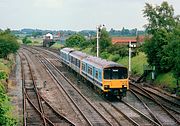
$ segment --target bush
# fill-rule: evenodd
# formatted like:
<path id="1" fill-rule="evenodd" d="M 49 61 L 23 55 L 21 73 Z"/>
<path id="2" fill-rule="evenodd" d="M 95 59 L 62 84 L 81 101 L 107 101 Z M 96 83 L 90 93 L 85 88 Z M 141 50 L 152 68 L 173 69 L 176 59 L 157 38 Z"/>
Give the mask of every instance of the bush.
<path id="1" fill-rule="evenodd" d="M 119 59 L 120 58 L 118 54 L 114 54 L 116 55 L 110 55 L 108 59 L 112 61 L 117 62 Z"/>
<path id="2" fill-rule="evenodd" d="M 101 58 L 106 59 L 111 55 L 107 52 L 102 52 L 100 55 Z"/>
<path id="3" fill-rule="evenodd" d="M 16 37 L 10 34 L 10 31 L 3 31 L 5 32 L 0 32 L 0 58 L 4 58 L 7 59 L 7 57 L 10 53 L 14 53 L 18 51 L 16 50 L 18 50 L 20 45 L 19 44 L 17 41 Z"/>
<path id="4" fill-rule="evenodd" d="M 83 44 L 82 43 L 86 42 L 86 41 L 85 37 L 79 34 L 75 34 L 71 36 L 67 39 L 66 38 L 65 45 L 67 47 L 76 47 L 74 46 L 79 47 Z"/>
<path id="5" fill-rule="evenodd" d="M 3 71 L 0 71 L 0 80 L 3 80 L 7 78 L 7 74 Z"/>
<path id="6" fill-rule="evenodd" d="M 112 61 L 117 62 L 119 60 L 119 56 L 120 55 L 117 54 L 113 55 L 112 60 Z"/>
<path id="7" fill-rule="evenodd" d="M 27 40 L 25 44 L 29 44 L 33 42 L 31 40 Z"/>
<path id="8" fill-rule="evenodd" d="M 4 86 L 0 83 L 0 125 L 3 126 L 15 126 L 17 123 L 17 121 L 13 118 L 8 115 L 8 113 L 10 109 L 9 103 L 9 99 L 5 92 L 5 90 Z"/>
<path id="9" fill-rule="evenodd" d="M 119 54 L 120 57 L 123 57 L 128 56 L 128 49 L 127 45 L 120 45 L 117 44 L 113 45 L 107 48 L 108 53 L 113 54 Z"/>
<path id="10" fill-rule="evenodd" d="M 36 41 L 33 41 L 34 44 L 38 44 L 40 42 Z"/>
<path id="11" fill-rule="evenodd" d="M 28 44 L 33 42 L 27 38 L 27 36 L 22 39 L 23 44 Z"/>

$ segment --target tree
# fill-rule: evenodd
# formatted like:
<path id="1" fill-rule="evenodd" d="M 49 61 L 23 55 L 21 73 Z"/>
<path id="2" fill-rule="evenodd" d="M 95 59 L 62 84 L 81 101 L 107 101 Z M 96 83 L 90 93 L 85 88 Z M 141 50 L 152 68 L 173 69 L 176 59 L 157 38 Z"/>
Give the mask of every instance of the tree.
<path id="1" fill-rule="evenodd" d="M 33 31 L 32 34 L 33 37 L 35 38 L 39 36 L 42 36 L 42 32 L 38 31 Z"/>
<path id="2" fill-rule="evenodd" d="M 71 36 L 66 40 L 65 45 L 65 46 L 70 47 L 80 46 L 79 47 L 83 44 L 82 43 L 86 42 L 86 41 L 85 37 L 79 34 L 75 34 Z"/>
<path id="3" fill-rule="evenodd" d="M 168 3 L 167 2 L 163 2 L 160 7 L 159 5 L 158 7 L 158 5 L 154 7 L 151 4 L 147 3 L 146 4 L 145 9 L 143 11 L 144 17 L 146 17 L 149 23 L 145 25 L 146 29 L 148 33 L 154 35 L 152 34 L 156 33 L 156 31 L 160 29 L 164 29 L 168 32 L 172 32 L 172 31 L 177 25 L 178 20 L 179 22 L 179 18 L 178 16 L 174 16 L 174 10 L 172 6 L 173 5 L 168 5 Z"/>
<path id="4" fill-rule="evenodd" d="M 17 41 L 16 37 L 11 34 L 9 29 L 5 30 L 5 31 L 0 33 L 0 48 L 1 46 L 0 51 L 0 58 L 7 58 L 7 57 L 10 53 L 14 53 L 18 50 L 20 45 L 19 44 Z"/>
<path id="5" fill-rule="evenodd" d="M 123 45 L 116 44 L 112 45 L 107 48 L 107 52 L 110 54 L 116 55 L 117 54 L 120 56 L 118 57 L 123 57 L 128 56 L 128 50 L 127 45 Z"/>
<path id="6" fill-rule="evenodd" d="M 147 39 L 144 45 L 144 50 L 147 55 L 148 61 L 149 64 L 156 67 L 156 70 L 162 72 L 166 72 L 172 69 L 173 65 L 168 54 L 167 48 L 172 39 L 172 35 L 175 28 L 176 28 L 179 21 L 179 18 L 174 16 L 174 10 L 172 6 L 169 6 L 167 2 L 164 2 L 160 5 L 162 6 L 157 6 L 153 7 L 153 6 L 147 3 L 146 4 L 144 11 L 144 17 L 146 17 L 148 21 L 148 23 L 149 24 L 145 25 L 147 33 L 151 36 L 149 39 Z"/>
<path id="7" fill-rule="evenodd" d="M 107 50 L 108 47 L 112 45 L 111 39 L 108 32 L 107 32 L 105 28 L 103 28 L 100 33 L 99 48 L 100 46 L 100 53 L 106 50 Z"/>
<path id="8" fill-rule="evenodd" d="M 25 44 L 27 40 L 27 36 L 25 36 L 22 40 L 23 43 Z"/>
<path id="9" fill-rule="evenodd" d="M 179 24 L 174 30 L 172 35 L 171 33 L 171 38 L 172 42 L 167 46 L 165 52 L 166 50 L 166 53 L 168 56 L 170 62 L 168 63 L 171 64 L 172 64 L 172 68 L 174 76 L 177 80 L 180 80 L 180 22 Z"/>

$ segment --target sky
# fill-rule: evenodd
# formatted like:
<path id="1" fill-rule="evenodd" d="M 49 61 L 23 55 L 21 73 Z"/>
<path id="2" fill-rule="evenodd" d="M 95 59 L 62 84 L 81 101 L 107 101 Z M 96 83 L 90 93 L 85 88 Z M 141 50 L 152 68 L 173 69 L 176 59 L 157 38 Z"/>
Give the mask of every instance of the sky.
<path id="1" fill-rule="evenodd" d="M 0 29 L 4 29 L 9 28 L 14 30 L 18 30 L 24 28 L 28 28 L 48 30 L 73 30 L 77 31 L 84 30 L 95 30 L 97 25 L 104 24 L 107 29 L 114 28 L 112 29 L 120 30 L 124 27 L 130 29 L 136 28 L 142 30 L 143 30 L 143 27 L 147 22 L 143 15 L 142 9 L 143 10 L 146 2 L 150 3 L 154 5 L 158 5 L 162 3 L 163 0 L 0 0 Z M 175 10 L 175 15 L 180 15 L 180 0 L 166 0 L 169 4 L 173 6 Z"/>

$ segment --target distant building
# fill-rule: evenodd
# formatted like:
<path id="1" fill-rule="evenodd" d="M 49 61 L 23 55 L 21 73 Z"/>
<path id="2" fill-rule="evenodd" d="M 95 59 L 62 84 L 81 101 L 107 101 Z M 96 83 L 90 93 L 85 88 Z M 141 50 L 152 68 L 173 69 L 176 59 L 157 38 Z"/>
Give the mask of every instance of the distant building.
<path id="1" fill-rule="evenodd" d="M 138 45 L 141 44 L 139 45 L 143 44 L 144 40 L 145 40 L 145 36 L 140 36 L 136 37 L 137 36 L 133 37 L 112 37 L 112 44 L 129 44 L 129 42 L 134 43 L 137 45 Z"/>
<path id="2" fill-rule="evenodd" d="M 49 33 L 45 35 L 43 41 L 43 47 L 49 47 L 55 43 L 53 39 L 53 35 Z"/>
<path id="3" fill-rule="evenodd" d="M 60 38 L 61 36 L 59 31 L 58 33 L 53 35 L 54 40 L 55 42 L 60 41 Z"/>
<path id="4" fill-rule="evenodd" d="M 53 40 L 53 35 L 49 33 L 45 35 L 44 38 L 44 39 L 48 39 L 51 40 L 49 39 Z"/>

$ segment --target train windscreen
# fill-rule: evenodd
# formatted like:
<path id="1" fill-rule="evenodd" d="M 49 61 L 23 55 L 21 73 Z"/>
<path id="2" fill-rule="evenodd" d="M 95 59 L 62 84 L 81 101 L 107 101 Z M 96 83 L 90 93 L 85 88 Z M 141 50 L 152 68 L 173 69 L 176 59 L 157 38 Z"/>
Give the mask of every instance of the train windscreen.
<path id="1" fill-rule="evenodd" d="M 127 79 L 128 77 L 127 68 L 121 67 L 117 67 L 119 68 L 105 68 L 104 71 L 104 79 Z"/>

